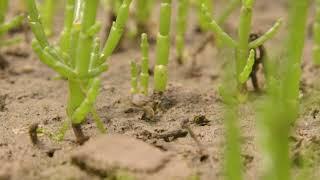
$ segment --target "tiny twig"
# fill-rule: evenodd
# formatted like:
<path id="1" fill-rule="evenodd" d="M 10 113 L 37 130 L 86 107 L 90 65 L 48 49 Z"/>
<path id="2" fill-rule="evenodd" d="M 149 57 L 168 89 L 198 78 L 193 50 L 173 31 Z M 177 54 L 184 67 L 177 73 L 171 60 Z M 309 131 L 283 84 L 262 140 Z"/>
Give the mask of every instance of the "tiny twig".
<path id="1" fill-rule="evenodd" d="M 209 155 L 208 151 L 205 147 L 199 140 L 195 134 L 194 132 L 189 125 L 189 120 L 187 119 L 182 122 L 181 127 L 187 130 L 191 137 L 196 143 L 198 147 L 199 151 L 199 153 L 201 156 L 201 161 L 204 160 L 209 159 L 211 167 L 212 167 L 213 170 L 214 168 L 214 164 L 212 156 Z"/>
<path id="2" fill-rule="evenodd" d="M 163 139 L 167 142 L 170 142 L 175 140 L 179 138 L 186 137 L 188 133 L 188 131 L 181 129 L 176 130 L 170 131 L 162 134 L 158 134 L 154 137 L 156 138 Z"/>
<path id="3" fill-rule="evenodd" d="M 81 125 L 82 124 L 72 124 L 72 127 L 77 140 L 77 143 L 81 144 L 80 145 L 84 144 L 88 139 L 89 141 L 89 137 L 85 136 L 82 130 Z"/>
<path id="4" fill-rule="evenodd" d="M 29 134 L 32 144 L 35 146 L 39 145 L 39 142 L 37 132 L 39 125 L 38 123 L 35 123 L 31 125 L 29 129 Z"/>

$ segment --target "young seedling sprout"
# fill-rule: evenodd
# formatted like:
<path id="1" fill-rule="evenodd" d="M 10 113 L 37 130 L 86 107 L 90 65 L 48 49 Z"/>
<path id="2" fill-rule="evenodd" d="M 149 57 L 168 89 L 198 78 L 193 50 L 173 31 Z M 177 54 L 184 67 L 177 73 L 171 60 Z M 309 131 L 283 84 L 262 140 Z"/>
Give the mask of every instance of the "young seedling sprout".
<path id="1" fill-rule="evenodd" d="M 141 93 L 145 95 L 146 96 L 148 95 L 149 87 L 149 47 L 148 38 L 147 34 L 143 33 L 141 36 L 141 49 L 142 57 L 141 70 L 140 77 Z"/>
<path id="2" fill-rule="evenodd" d="M 117 19 L 113 24 L 108 38 L 102 50 L 100 50 L 101 43 L 96 35 L 100 29 L 100 24 L 96 22 L 96 17 L 99 0 L 67 0 L 66 4 L 64 29 L 61 35 L 59 45 L 51 45 L 48 40 L 36 6 L 35 0 L 27 0 L 27 5 L 29 13 L 29 17 L 30 25 L 34 34 L 35 38 L 32 44 L 34 50 L 42 62 L 47 65 L 69 81 L 69 96 L 67 108 L 67 113 L 68 119 L 72 121 L 72 126 L 78 142 L 82 143 L 87 140 L 81 129 L 81 124 L 85 121 L 88 114 L 91 113 L 101 131 L 105 131 L 104 127 L 100 127 L 102 123 L 98 117 L 96 112 L 95 105 L 96 98 L 99 92 L 101 81 L 99 77 L 102 73 L 108 69 L 107 59 L 109 58 L 116 47 L 123 33 L 125 24 L 127 20 L 129 8 L 132 0 L 124 0 L 119 10 Z M 63 138 L 66 129 L 65 125 L 58 136 L 59 139 Z"/>
<path id="3" fill-rule="evenodd" d="M 178 64 L 183 64 L 184 59 L 185 37 L 186 30 L 187 26 L 187 22 L 189 6 L 189 0 L 180 0 L 178 3 L 178 7 L 177 26 L 176 45 L 177 56 L 177 60 Z"/>
<path id="4" fill-rule="evenodd" d="M 314 41 L 313 54 L 313 59 L 315 64 L 320 65 L 320 0 L 316 0 L 315 2 L 316 4 L 315 9 L 316 7 L 315 23 L 314 21 L 313 30 L 313 36 Z"/>
<path id="5" fill-rule="evenodd" d="M 282 23 L 281 19 L 278 20 L 271 29 L 257 39 L 251 42 L 249 42 L 251 30 L 252 13 L 255 0 L 243 0 L 242 5 L 240 17 L 240 22 L 238 32 L 238 41 L 236 41 L 229 36 L 217 23 L 215 20 L 211 19 L 210 14 L 207 7 L 203 3 L 202 8 L 202 12 L 205 17 L 208 24 L 209 29 L 214 33 L 215 37 L 226 46 L 235 48 L 236 57 L 235 62 L 236 60 L 236 70 L 239 80 L 242 79 L 242 82 L 238 81 L 238 85 L 239 89 L 243 89 L 244 81 L 242 78 L 239 78 L 241 73 L 243 72 L 246 65 L 248 61 L 248 54 L 251 49 L 255 49 L 264 44 L 268 40 L 272 38 L 276 33 Z"/>
<path id="6" fill-rule="evenodd" d="M 131 93 L 133 94 L 137 94 L 139 92 L 138 83 L 138 77 L 139 73 L 138 75 L 139 71 L 138 73 L 138 67 L 137 63 L 133 60 L 131 63 Z"/>
<path id="7" fill-rule="evenodd" d="M 162 93 L 166 90 L 168 78 L 168 64 L 169 60 L 170 40 L 170 35 L 169 37 L 171 18 L 171 0 L 165 0 L 161 3 L 160 16 L 160 28 L 159 32 L 157 36 L 156 53 L 156 64 L 154 70 L 154 89 L 156 93 Z"/>
<path id="8" fill-rule="evenodd" d="M 149 47 L 147 34 L 143 33 L 141 36 L 141 53 L 142 55 L 140 68 L 141 70 L 139 75 L 139 65 L 134 61 L 131 62 L 131 92 L 133 95 L 136 94 L 140 93 L 146 96 L 148 96 L 149 76 Z"/>

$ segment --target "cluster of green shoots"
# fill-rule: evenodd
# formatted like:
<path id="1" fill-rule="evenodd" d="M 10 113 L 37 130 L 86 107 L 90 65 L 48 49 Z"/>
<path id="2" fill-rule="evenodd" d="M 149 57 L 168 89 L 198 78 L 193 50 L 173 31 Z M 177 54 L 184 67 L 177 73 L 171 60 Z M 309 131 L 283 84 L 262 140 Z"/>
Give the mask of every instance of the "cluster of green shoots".
<path id="1" fill-rule="evenodd" d="M 162 94 L 166 90 L 167 86 L 168 78 L 168 69 L 170 45 L 170 37 L 169 32 L 170 34 L 171 12 L 171 0 L 165 0 L 161 3 L 160 14 L 160 24 L 159 31 L 157 36 L 156 51 L 156 64 L 154 68 L 154 92 Z M 148 94 L 149 66 L 149 57 L 148 53 L 149 49 L 147 34 L 142 34 L 141 38 L 142 60 L 140 79 L 141 79 L 142 93 L 146 95 Z M 131 64 L 131 82 L 132 88 L 131 92 L 135 94 L 139 92 L 137 85 L 138 85 L 138 70 L 137 64 L 133 61 Z"/>
<path id="2" fill-rule="evenodd" d="M 255 0 L 242 0 L 242 6 L 240 16 L 238 32 L 238 41 L 236 41 L 225 32 L 223 30 L 216 21 L 211 18 L 210 13 L 207 6 L 202 5 L 202 13 L 206 20 L 209 29 L 213 32 L 215 36 L 224 46 L 231 47 L 235 49 L 235 54 L 236 70 L 238 79 L 239 89 L 247 80 L 251 72 L 253 64 L 252 62 L 255 57 L 254 51 L 253 50 L 262 45 L 274 36 L 278 30 L 283 20 L 279 19 L 271 29 L 257 39 L 251 42 L 249 41 L 249 37 L 251 32 L 252 16 L 253 7 Z"/>
<path id="3" fill-rule="evenodd" d="M 289 138 L 291 129 L 298 117 L 299 107 L 299 92 L 300 86 L 302 58 L 306 33 L 306 29 L 309 1 L 294 0 L 290 0 L 289 24 L 288 29 L 289 32 L 285 46 L 285 56 L 281 61 L 286 61 L 280 69 L 276 64 L 271 63 L 268 67 L 267 90 L 267 94 L 260 109 L 260 113 L 258 122 L 260 135 L 259 140 L 261 144 L 264 160 L 263 158 L 264 174 L 264 178 L 268 179 L 287 180 L 291 179 L 290 169 L 291 165 L 289 151 Z"/>
<path id="4" fill-rule="evenodd" d="M 265 59 L 266 83 L 266 95 L 260 99 L 257 110 L 258 143 L 262 154 L 262 172 L 261 179 L 287 180 L 291 179 L 291 164 L 289 152 L 289 141 L 290 131 L 293 124 L 298 117 L 299 107 L 299 87 L 301 76 L 301 60 L 303 52 L 306 30 L 306 26 L 309 3 L 309 1 L 295 0 L 290 0 L 289 7 L 290 5 L 288 32 L 289 30 L 288 39 L 284 45 L 285 56 L 281 58 L 281 66 L 270 58 Z M 248 43 L 247 35 L 250 30 L 249 26 L 253 4 L 252 0 L 248 1 L 244 0 L 242 10 L 239 31 L 239 43 L 236 44 L 236 62 L 228 62 L 229 65 L 225 73 L 226 77 L 220 90 L 221 95 L 225 105 L 226 148 L 225 155 L 226 164 L 225 165 L 226 179 L 239 180 L 244 179 L 243 172 L 243 163 L 241 159 L 241 150 L 239 124 L 239 102 L 237 95 L 239 88 L 237 84 L 245 82 L 251 71 L 252 65 L 254 61 L 254 53 L 253 49 L 272 37 L 278 29 L 281 21 L 278 21 L 275 26 L 264 35 L 255 41 Z M 223 32 L 216 22 L 212 21 L 210 27 L 227 46 L 233 48 L 236 43 L 227 34 Z M 245 55 L 249 57 L 246 64 L 242 62 L 241 69 L 238 61 L 244 59 Z M 233 69 L 239 70 L 235 74 Z M 243 38 L 243 43 L 240 42 Z M 203 11 L 206 12 L 205 7 Z"/>
<path id="5" fill-rule="evenodd" d="M 21 25 L 24 19 L 24 17 L 23 15 L 19 15 L 15 17 L 11 20 L 7 22 L 5 20 L 6 14 L 8 10 L 9 2 L 9 0 L 1 0 L 0 3 L 0 37 L 4 35 L 11 30 Z M 9 41 L 7 42 L 2 42 L 1 41 L 0 46 L 10 44 L 12 43 Z"/>
<path id="6" fill-rule="evenodd" d="M 139 75 L 139 69 L 137 63 L 134 61 L 131 62 L 131 93 L 134 94 L 140 93 L 145 95 L 146 96 L 148 95 L 149 87 L 149 46 L 147 34 L 143 33 L 141 36 L 141 50 L 142 54 L 141 63 L 141 71 Z M 138 87 L 141 86 L 141 88 Z M 139 82 L 140 79 L 140 84 Z"/>
<path id="7" fill-rule="evenodd" d="M 128 13 L 131 0 L 124 0 L 119 9 L 117 19 L 113 24 L 108 38 L 102 49 L 100 49 L 101 45 L 99 38 L 95 35 L 100 31 L 101 24 L 96 21 L 97 11 L 99 0 L 67 0 L 65 8 L 65 17 L 64 28 L 61 34 L 59 42 L 57 45 L 50 44 L 47 37 L 39 14 L 36 5 L 35 0 L 27 0 L 27 5 L 29 13 L 29 20 L 35 39 L 32 43 L 32 47 L 42 62 L 47 65 L 58 73 L 64 78 L 68 80 L 69 86 L 69 96 L 67 108 L 67 115 L 69 120 L 71 120 L 73 129 L 79 143 L 85 142 L 86 138 L 81 131 L 81 125 L 86 119 L 89 113 L 91 113 L 99 128 L 103 133 L 105 130 L 95 108 L 96 97 L 98 96 L 101 83 L 99 76 L 108 69 L 108 59 L 116 47 L 123 33 L 126 22 L 128 17 Z M 63 138 L 64 134 L 68 126 L 68 120 L 58 137 L 59 139 Z"/>

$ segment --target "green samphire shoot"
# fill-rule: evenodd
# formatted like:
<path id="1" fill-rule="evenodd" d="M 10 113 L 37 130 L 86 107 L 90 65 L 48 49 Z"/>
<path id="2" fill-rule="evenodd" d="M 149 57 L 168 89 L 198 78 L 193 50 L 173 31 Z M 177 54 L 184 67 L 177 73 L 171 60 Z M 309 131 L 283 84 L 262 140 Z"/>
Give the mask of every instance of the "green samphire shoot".
<path id="1" fill-rule="evenodd" d="M 156 64 L 154 70 L 154 91 L 158 93 L 162 93 L 167 89 L 168 73 L 169 54 L 170 48 L 170 37 L 169 32 L 170 34 L 171 12 L 171 0 L 165 0 L 161 3 L 160 16 L 160 29 L 157 36 L 156 53 Z"/>
<path id="2" fill-rule="evenodd" d="M 147 34 L 143 33 L 141 36 L 141 45 L 140 43 L 142 57 L 141 60 L 141 66 L 140 64 L 141 70 L 139 75 L 138 69 L 139 65 L 134 61 L 131 62 L 131 92 L 132 94 L 136 94 L 140 93 L 148 97 L 149 85 L 149 46 Z"/>
<path id="3" fill-rule="evenodd" d="M 129 7 L 132 0 L 124 0 L 118 11 L 118 15 L 117 19 L 113 24 L 107 42 L 103 45 L 103 49 L 100 49 L 101 45 L 99 38 L 95 35 L 99 32 L 101 25 L 96 20 L 97 11 L 100 0 L 67 0 L 66 4 L 64 28 L 62 32 L 58 45 L 54 45 L 50 44 L 47 37 L 39 14 L 36 5 L 35 0 L 27 0 L 27 4 L 29 15 L 29 20 L 35 39 L 32 44 L 34 50 L 37 54 L 40 60 L 58 73 L 63 77 L 68 80 L 69 86 L 69 96 L 67 108 L 67 115 L 69 120 L 71 120 L 73 129 L 79 143 L 83 143 L 87 139 L 83 134 L 80 126 L 86 119 L 90 112 L 93 116 L 99 128 L 103 133 L 105 131 L 95 109 L 95 102 L 98 95 L 101 83 L 99 76 L 108 69 L 108 59 L 117 45 L 123 33 L 126 22 L 128 18 Z M 62 139 L 67 128 L 64 126 L 57 139 Z"/>

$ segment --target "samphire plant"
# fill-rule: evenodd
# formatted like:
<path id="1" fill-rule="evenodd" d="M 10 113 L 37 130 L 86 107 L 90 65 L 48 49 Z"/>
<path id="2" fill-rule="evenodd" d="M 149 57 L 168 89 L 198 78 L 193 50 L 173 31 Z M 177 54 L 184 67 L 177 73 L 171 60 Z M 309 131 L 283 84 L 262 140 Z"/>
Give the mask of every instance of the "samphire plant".
<path id="1" fill-rule="evenodd" d="M 140 75 L 138 71 L 138 66 L 136 62 L 134 61 L 131 62 L 131 92 L 132 94 L 136 94 L 140 93 L 146 96 L 148 96 L 149 84 L 149 47 L 147 34 L 143 33 L 141 36 L 141 53 L 142 55 L 140 68 L 141 70 Z"/>
<path id="2" fill-rule="evenodd" d="M 291 164 L 289 152 L 289 138 L 291 129 L 298 117 L 299 107 L 299 94 L 301 75 L 301 62 L 305 41 L 308 10 L 310 0 L 289 0 L 289 10 L 288 39 L 285 45 L 285 56 L 279 61 L 282 61 L 280 69 L 278 65 L 269 62 L 268 68 L 267 89 L 267 94 L 262 103 L 259 110 L 258 128 L 258 138 L 263 156 L 262 167 L 264 167 L 263 172 L 263 179 L 286 180 L 292 179 L 291 172 Z"/>
<path id="3" fill-rule="evenodd" d="M 236 74 L 234 71 L 235 65 L 235 61 L 230 61 L 233 57 L 230 55 L 233 50 L 232 49 L 226 49 L 222 51 L 222 57 L 227 63 L 226 69 L 223 74 L 223 79 L 222 84 L 219 89 L 219 92 L 222 98 L 224 105 L 224 115 L 225 137 L 226 145 L 224 151 L 224 165 L 225 179 L 230 180 L 239 180 L 243 179 L 243 166 L 241 156 L 241 141 L 239 114 L 239 106 L 240 108 L 239 102 L 237 96 L 238 91 L 237 86 Z"/>
<path id="4" fill-rule="evenodd" d="M 160 26 L 159 31 L 157 36 L 156 51 L 156 64 L 154 68 L 154 91 L 157 93 L 162 93 L 167 89 L 168 73 L 169 54 L 170 50 L 170 36 L 171 12 L 171 0 L 163 0 L 161 4 L 160 15 Z"/>
<path id="5" fill-rule="evenodd" d="M 235 52 L 236 70 L 238 79 L 243 79 L 239 76 L 244 70 L 246 71 L 251 68 L 249 67 L 245 69 L 245 67 L 248 61 L 248 55 L 251 49 L 255 49 L 263 44 L 274 36 L 282 23 L 282 21 L 280 18 L 271 29 L 257 39 L 249 43 L 249 38 L 251 31 L 251 27 L 252 15 L 253 7 L 255 0 L 242 0 L 242 6 L 240 16 L 238 32 L 238 41 L 236 41 L 225 32 L 223 30 L 216 21 L 211 18 L 210 13 L 208 9 L 204 3 L 202 6 L 202 11 L 203 15 L 206 19 L 207 24 L 209 29 L 213 32 L 215 36 L 224 46 L 231 47 L 235 48 Z M 244 82 L 238 81 L 238 86 L 241 90 L 243 88 Z"/>
<path id="6" fill-rule="evenodd" d="M 106 131 L 98 116 L 94 105 L 98 94 L 101 82 L 99 76 L 108 69 L 108 63 L 106 60 L 109 58 L 116 47 L 123 33 L 126 22 L 128 17 L 128 13 L 131 0 L 124 0 L 118 12 L 118 16 L 116 20 L 113 24 L 108 38 L 101 51 L 101 44 L 99 39 L 96 35 L 100 29 L 100 23 L 96 22 L 96 17 L 99 0 L 67 0 L 66 2 L 64 27 L 58 45 L 54 45 L 50 44 L 44 30 L 36 5 L 35 0 L 27 0 L 27 5 L 29 13 L 29 17 L 30 25 L 34 34 L 35 38 L 32 44 L 34 50 L 42 62 L 47 65 L 69 81 L 69 96 L 67 108 L 67 116 L 71 123 L 78 142 L 82 143 L 87 140 L 81 129 L 81 124 L 85 121 L 88 114 L 91 113 L 99 128 L 102 132 Z M 69 124 L 65 124 L 58 136 L 59 139 L 62 139 Z"/>

